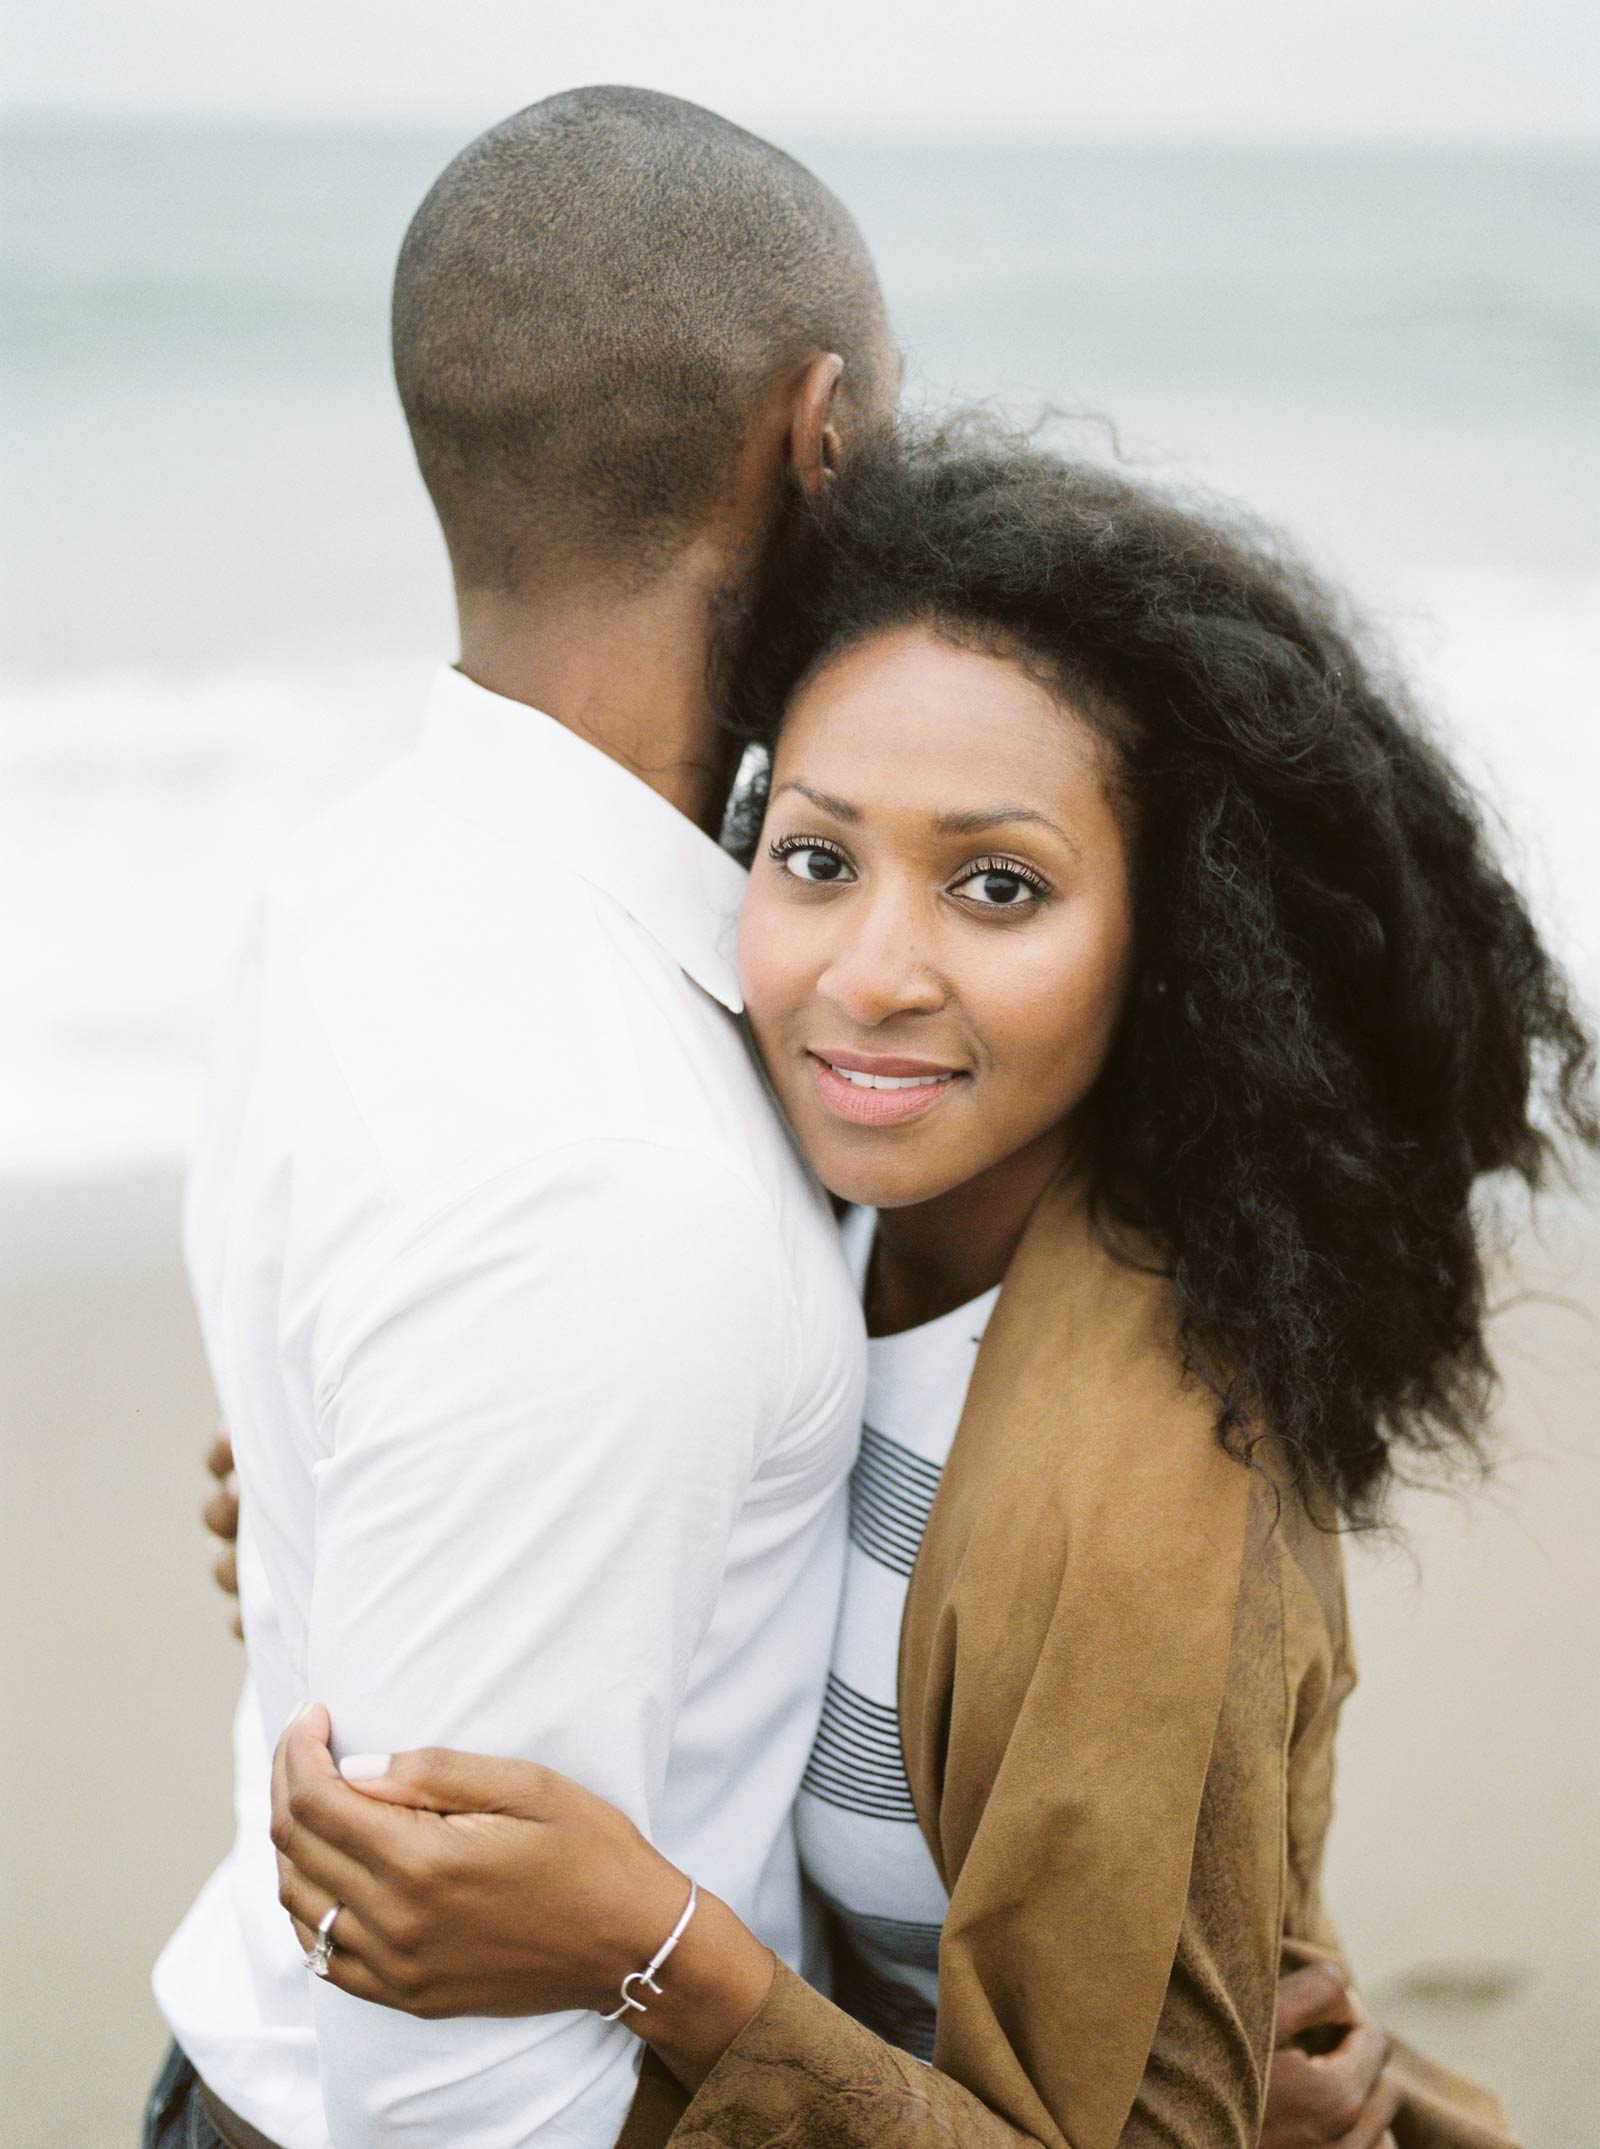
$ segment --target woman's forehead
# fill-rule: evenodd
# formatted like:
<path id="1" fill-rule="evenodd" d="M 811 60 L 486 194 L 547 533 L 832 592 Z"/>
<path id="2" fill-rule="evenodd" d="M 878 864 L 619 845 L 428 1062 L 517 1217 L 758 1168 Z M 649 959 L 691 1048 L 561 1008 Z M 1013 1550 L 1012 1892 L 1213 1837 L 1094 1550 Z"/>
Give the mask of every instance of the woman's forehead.
<path id="1" fill-rule="evenodd" d="M 902 808 L 922 799 L 931 811 L 949 813 L 953 793 L 963 809 L 1002 800 L 1038 806 L 1040 793 L 1070 794 L 1101 781 L 1100 746 L 1095 731 L 1032 672 L 1013 659 L 946 639 L 926 626 L 912 626 L 884 633 L 841 652 L 804 684 L 793 703 L 774 757 L 774 795 L 793 782 L 858 806 L 890 800 Z"/>

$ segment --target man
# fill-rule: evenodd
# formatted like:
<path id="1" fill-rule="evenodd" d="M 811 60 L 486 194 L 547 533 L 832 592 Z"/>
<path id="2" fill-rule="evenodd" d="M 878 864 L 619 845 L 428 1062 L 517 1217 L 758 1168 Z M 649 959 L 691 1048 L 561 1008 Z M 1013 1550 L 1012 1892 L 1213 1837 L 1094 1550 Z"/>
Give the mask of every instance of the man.
<path id="1" fill-rule="evenodd" d="M 266 1755 L 298 1702 L 326 1697 L 348 1749 L 442 1741 L 549 1760 L 597 1787 L 798 1962 L 801 1903 L 788 1813 L 816 1722 L 841 1573 L 844 1481 L 858 1436 L 863 1337 L 828 1206 L 794 1154 L 741 1042 L 730 936 L 744 876 L 716 842 L 732 768 L 706 679 L 713 636 L 757 566 L 788 488 L 814 493 L 851 439 L 889 416 L 897 368 L 871 259 L 842 205 L 793 160 L 705 111 L 641 91 L 602 88 L 551 98 L 475 141 L 438 180 L 405 238 L 393 297 L 395 370 L 421 468 L 444 529 L 460 607 L 461 661 L 437 680 L 415 754 L 293 845 L 268 887 L 226 1035 L 187 1202 L 190 1271 L 245 1493 L 239 1581 L 251 1676 L 238 1721 L 238 1840 L 157 1965 L 156 1994 L 224 2137 L 246 2125 L 286 2149 L 389 2143 L 612 2143 L 635 2090 L 635 2041 L 592 2015 L 419 2025 L 309 1980 L 275 1895 Z"/>
<path id="2" fill-rule="evenodd" d="M 792 490 L 815 496 L 839 456 L 890 412 L 896 367 L 871 261 L 841 205 L 793 161 L 702 110 L 632 90 L 588 90 L 522 112 L 463 152 L 425 201 L 403 247 L 395 293 L 395 368 L 420 463 L 446 534 L 461 615 L 461 664 L 439 680 L 416 755 L 296 844 L 267 894 L 190 1191 L 188 1239 L 195 1287 L 245 1490 L 239 1572 L 252 1673 L 238 1720 L 239 1840 L 158 1965 L 157 1996 L 205 2087 L 184 2085 L 227 2141 L 607 2144 L 633 2094 L 636 2047 L 593 2015 L 428 2023 L 360 2004 L 307 1978 L 278 1901 L 266 1820 L 267 1750 L 299 1700 L 326 1699 L 346 1751 L 440 1743 L 542 1759 L 610 1797 L 793 1962 L 802 1945 L 789 1812 L 817 1716 L 840 1568 L 840 1493 L 858 1425 L 862 1335 L 826 1208 L 793 1156 L 738 1039 L 728 936 L 741 875 L 714 843 L 732 768 L 706 683 L 716 630 L 738 606 Z"/>

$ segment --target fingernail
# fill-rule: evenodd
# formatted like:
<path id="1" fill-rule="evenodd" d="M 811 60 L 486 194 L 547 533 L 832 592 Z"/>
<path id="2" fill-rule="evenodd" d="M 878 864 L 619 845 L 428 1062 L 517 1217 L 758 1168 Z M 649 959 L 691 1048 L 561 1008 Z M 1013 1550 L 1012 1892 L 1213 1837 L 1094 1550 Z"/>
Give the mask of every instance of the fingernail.
<path id="1" fill-rule="evenodd" d="M 387 1754 L 359 1754 L 345 1757 L 339 1764 L 340 1773 L 347 1782 L 364 1782 L 378 1779 L 388 1774 L 392 1757 Z"/>

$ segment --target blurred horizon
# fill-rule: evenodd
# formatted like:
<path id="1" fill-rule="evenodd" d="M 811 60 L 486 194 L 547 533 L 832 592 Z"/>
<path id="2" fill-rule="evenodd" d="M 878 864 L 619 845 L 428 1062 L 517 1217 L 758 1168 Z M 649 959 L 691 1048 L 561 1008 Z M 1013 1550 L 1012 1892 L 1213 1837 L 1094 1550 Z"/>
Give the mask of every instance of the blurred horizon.
<path id="1" fill-rule="evenodd" d="M 1045 10 L 1034 0 L 989 0 L 979 24 L 960 0 L 815 0 L 801 25 L 753 14 L 741 0 L 682 0 L 669 12 L 645 0 L 612 0 L 603 13 L 528 9 L 522 0 L 463 0 L 446 12 L 425 0 L 280 0 L 268 17 L 221 16 L 209 0 L 149 0 L 136 12 L 116 0 L 59 0 L 49 11 L 13 12 L 6 31 L 4 108 L 66 113 L 145 108 L 171 117 L 196 111 L 237 116 L 318 109 L 345 120 L 385 113 L 476 130 L 518 106 L 575 83 L 627 82 L 691 98 L 761 131 L 815 135 L 833 124 L 897 136 L 908 126 L 1105 135 L 1356 142 L 1405 138 L 1597 142 L 1600 20 L 1587 0 L 1349 0 L 1337 11 L 1285 10 L 1270 0 L 1216 0 L 1201 14 L 1185 0 L 1076 0 Z"/>
<path id="2" fill-rule="evenodd" d="M 448 573 L 388 376 L 388 283 L 404 223 L 463 133 L 402 120 L 161 127 L 127 118 L 11 130 L 3 163 L 12 211 L 0 226 L 0 445 L 12 497 L 30 504 L 0 529 L 5 647 L 0 663 L 0 903 L 45 922 L 0 955 L 0 1182 L 164 1165 L 181 1155 L 192 1120 L 210 997 L 265 859 L 295 825 L 405 748 L 431 667 L 455 654 Z M 1263 518 L 1351 590 L 1500 814 L 1560 944 L 1600 979 L 1600 897 L 1591 868 L 1600 735 L 1592 720 L 1600 519 L 1583 471 L 1600 467 L 1600 291 L 1586 269 L 1600 220 L 1600 156 L 1434 148 L 1380 151 L 918 136 L 840 128 L 787 140 L 853 208 L 878 259 L 916 405 L 987 400 L 1023 417 L 1053 404 L 1059 444 Z"/>
<path id="3" fill-rule="evenodd" d="M 1066 125 L 1044 112 L 1023 113 L 1014 119 L 986 113 L 893 114 L 873 122 L 814 108 L 740 106 L 735 123 L 790 150 L 802 138 L 813 145 L 855 141 L 867 134 L 894 147 L 955 143 L 962 147 L 1079 147 L 1156 153 L 1379 157 L 1426 161 L 1458 155 L 1496 157 L 1511 162 L 1600 163 L 1600 122 L 1587 114 L 1569 128 L 1531 120 L 1516 129 L 1493 128 L 1467 119 L 1443 129 L 1348 121 L 1313 128 L 1285 121 L 1165 122 L 1133 117 L 1076 116 Z M 377 135 L 458 137 L 461 146 L 521 106 L 475 100 L 382 112 L 359 105 L 299 107 L 197 99 L 130 106 L 89 100 L 36 103 L 7 97 L 0 87 L 0 136 L 80 128 L 133 134 L 262 132 L 312 136 L 356 131 Z M 528 96 L 526 102 L 584 85 L 575 82 Z"/>

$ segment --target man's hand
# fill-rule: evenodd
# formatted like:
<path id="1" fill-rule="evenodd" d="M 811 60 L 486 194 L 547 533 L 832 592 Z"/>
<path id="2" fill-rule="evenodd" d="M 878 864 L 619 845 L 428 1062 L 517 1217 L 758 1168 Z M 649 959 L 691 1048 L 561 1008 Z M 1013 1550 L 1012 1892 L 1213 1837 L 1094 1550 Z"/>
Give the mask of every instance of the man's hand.
<path id="1" fill-rule="evenodd" d="M 1382 2076 L 1388 2041 L 1359 1998 L 1331 1967 L 1312 1963 L 1279 1980 L 1275 2042 L 1260 2149 L 1395 2149 L 1389 2128 L 1400 2103 L 1398 2091 Z"/>
<path id="2" fill-rule="evenodd" d="M 213 1441 L 207 1456 L 207 1468 L 216 1483 L 202 1506 L 202 1518 L 208 1531 L 220 1541 L 221 1548 L 213 1563 L 213 1576 L 220 1589 L 236 1600 L 238 1596 L 236 1547 L 239 1519 L 239 1490 L 230 1435 L 222 1428 Z M 231 1622 L 233 1634 L 243 1639 L 242 1625 L 236 1609 Z"/>

